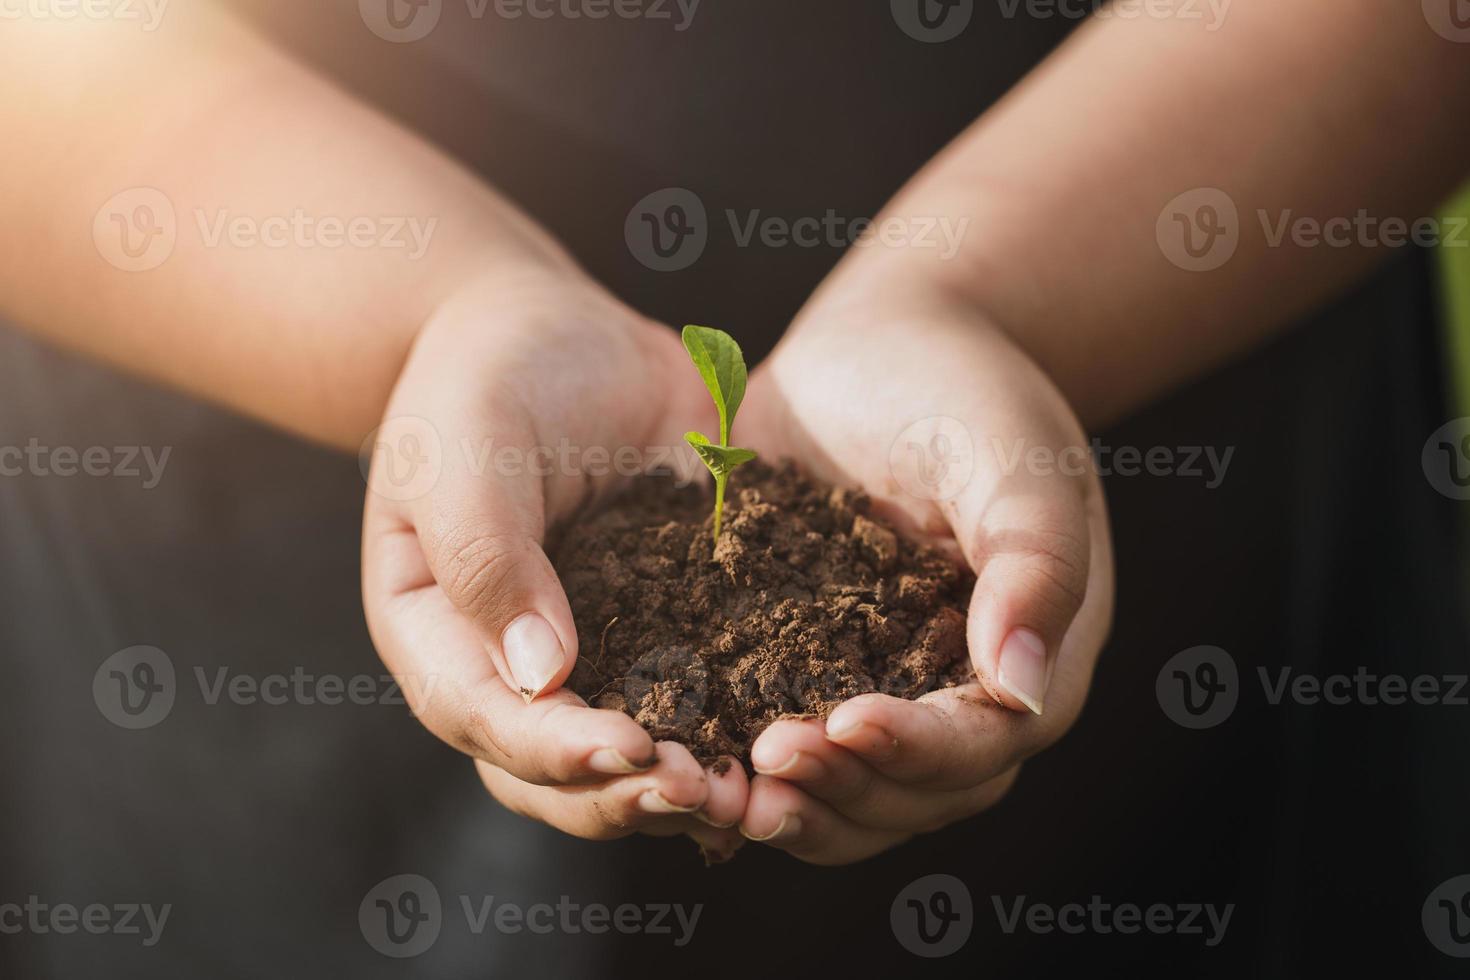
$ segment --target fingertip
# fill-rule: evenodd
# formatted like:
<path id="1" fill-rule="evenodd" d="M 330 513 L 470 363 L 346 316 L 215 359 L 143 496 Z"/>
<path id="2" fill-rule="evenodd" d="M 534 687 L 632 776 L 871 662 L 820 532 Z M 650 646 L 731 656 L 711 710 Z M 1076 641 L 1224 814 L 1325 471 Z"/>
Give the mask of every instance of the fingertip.
<path id="1" fill-rule="evenodd" d="M 693 816 L 712 828 L 724 829 L 733 827 L 744 813 L 748 797 L 748 782 L 743 768 L 734 756 L 726 756 L 706 769 L 708 792 L 705 803 Z"/>
<path id="2" fill-rule="evenodd" d="M 779 778 L 758 774 L 751 780 L 749 802 L 739 826 L 740 833 L 749 840 L 766 843 L 777 843 L 798 834 L 801 822 L 800 817 L 803 793 L 791 784 Z"/>
<path id="3" fill-rule="evenodd" d="M 710 784 L 704 768 L 700 766 L 686 747 L 675 742 L 659 741 L 654 746 L 658 761 L 650 773 L 653 778 L 653 788 L 665 800 L 680 812 L 691 812 L 704 804 L 708 797 Z"/>
<path id="4" fill-rule="evenodd" d="M 553 778 L 559 775 L 566 781 L 583 781 L 590 778 L 638 774 L 649 771 L 658 761 L 653 741 L 643 728 L 622 712 L 590 708 L 569 692 L 564 692 L 560 700 L 547 705 L 548 710 L 540 717 L 535 737 L 538 755 Z M 539 700 L 529 710 L 546 702 Z"/>
<path id="5" fill-rule="evenodd" d="M 977 605 L 972 607 L 969 640 L 972 665 L 979 683 L 994 701 L 1010 711 L 1025 715 L 1039 715 L 1043 713 L 1054 657 L 1049 655 L 1047 643 L 1037 631 L 1028 627 L 1007 627 L 1002 623 L 1010 621 L 993 610 L 988 613 Z"/>
<path id="6" fill-rule="evenodd" d="M 515 618 L 501 633 L 500 646 L 513 686 L 528 704 L 543 696 L 559 690 L 569 676 L 575 660 L 575 633 L 571 633 L 570 648 L 565 637 L 540 612 L 530 611 Z"/>
<path id="7" fill-rule="evenodd" d="M 997 658 L 997 682 L 1005 694 L 1038 716 L 1042 714 L 1050 675 L 1047 644 L 1036 631 L 1025 628 L 1018 628 L 1011 631 L 1003 642 Z"/>
<path id="8" fill-rule="evenodd" d="M 825 728 L 826 737 L 831 741 L 872 761 L 882 761 L 893 757 L 899 749 L 899 740 L 894 731 L 899 728 L 893 716 L 895 710 L 902 710 L 901 705 L 890 704 L 893 699 L 883 695 L 864 695 L 838 706 L 828 718 Z"/>
<path id="9" fill-rule="evenodd" d="M 792 737 L 786 733 L 784 722 L 778 721 L 770 726 L 757 737 L 751 748 L 751 764 L 757 773 L 771 774 L 780 770 L 798 750 Z"/>
<path id="10" fill-rule="evenodd" d="M 870 761 L 879 762 L 893 758 L 898 753 L 900 746 L 899 739 L 889 731 L 875 724 L 864 721 L 858 721 L 851 725 L 828 734 L 829 740 Z"/>

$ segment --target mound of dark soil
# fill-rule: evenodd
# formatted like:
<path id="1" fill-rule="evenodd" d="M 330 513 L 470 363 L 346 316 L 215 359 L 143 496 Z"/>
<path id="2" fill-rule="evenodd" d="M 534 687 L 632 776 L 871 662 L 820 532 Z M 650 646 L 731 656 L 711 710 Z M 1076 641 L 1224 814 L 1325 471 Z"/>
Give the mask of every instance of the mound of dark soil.
<path id="1" fill-rule="evenodd" d="M 749 746 L 763 729 L 781 717 L 824 717 L 842 701 L 873 690 L 907 698 L 974 679 L 966 648 L 966 608 L 974 579 L 942 553 L 906 541 L 870 514 L 867 496 L 808 478 L 790 461 L 772 467 L 756 461 L 734 472 L 719 544 L 711 542 L 712 493 L 700 487 L 678 488 L 670 477 L 642 477 L 609 506 L 563 532 L 553 556 L 571 603 L 579 634 L 579 658 L 569 686 L 595 707 L 623 710 L 659 739 L 679 740 L 705 764 L 731 754 L 749 765 Z"/>

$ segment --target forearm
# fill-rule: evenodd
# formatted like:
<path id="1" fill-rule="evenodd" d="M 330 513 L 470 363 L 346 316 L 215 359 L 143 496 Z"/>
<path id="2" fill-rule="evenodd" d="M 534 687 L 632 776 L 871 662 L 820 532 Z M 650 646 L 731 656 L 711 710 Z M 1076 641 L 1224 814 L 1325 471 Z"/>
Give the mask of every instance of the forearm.
<path id="1" fill-rule="evenodd" d="M 1470 169 L 1470 47 L 1445 40 L 1429 28 L 1418 3 L 1323 0 L 1235 0 L 1218 32 L 1179 18 L 1104 19 L 1089 24 L 924 170 L 892 203 L 885 217 L 939 219 L 965 231 L 957 255 L 932 248 L 856 249 L 815 301 L 819 306 L 856 286 L 869 292 L 935 287 L 1006 330 L 1052 375 L 1088 424 L 1104 424 L 1191 376 L 1257 343 L 1391 253 L 1376 239 L 1338 247 L 1272 243 L 1283 215 L 1352 219 L 1361 209 L 1377 219 L 1423 217 Z M 1197 188 L 1219 188 L 1238 210 L 1239 244 L 1232 258 L 1212 271 L 1187 271 L 1170 261 L 1155 228 L 1171 199 Z"/>
<path id="2" fill-rule="evenodd" d="M 466 171 L 423 142 L 285 58 L 248 32 L 198 3 L 171 8 L 156 34 L 119 21 L 8 21 L 0 37 L 0 131 L 5 131 L 8 156 L 0 177 L 0 314 L 45 338 L 326 443 L 353 448 L 376 422 L 418 327 L 444 298 L 474 275 L 519 275 L 574 267 L 549 238 Z M 122 227 L 103 205 L 133 188 L 156 188 L 173 212 Z M 130 260 L 117 249 L 125 232 L 136 250 L 145 242 L 141 228 L 167 225 L 177 232 L 172 248 L 145 254 L 146 271 L 124 271 Z M 122 221 L 131 217 L 137 193 L 121 198 Z"/>

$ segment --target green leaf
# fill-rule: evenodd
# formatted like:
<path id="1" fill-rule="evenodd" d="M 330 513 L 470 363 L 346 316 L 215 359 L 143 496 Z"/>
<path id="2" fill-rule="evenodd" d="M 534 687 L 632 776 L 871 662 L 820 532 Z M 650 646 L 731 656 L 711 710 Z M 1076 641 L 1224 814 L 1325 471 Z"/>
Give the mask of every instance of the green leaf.
<path id="1" fill-rule="evenodd" d="M 747 378 L 747 370 L 741 349 L 735 340 L 726 333 L 717 329 L 687 324 L 682 330 L 682 341 L 710 393 L 719 414 L 720 424 L 720 445 L 728 444 L 734 420 L 745 393 Z"/>
<path id="2" fill-rule="evenodd" d="M 715 445 L 701 433 L 693 431 L 685 434 L 685 439 L 695 450 L 705 464 L 717 478 L 728 475 L 733 469 L 756 458 L 756 453 L 747 449 Z"/>

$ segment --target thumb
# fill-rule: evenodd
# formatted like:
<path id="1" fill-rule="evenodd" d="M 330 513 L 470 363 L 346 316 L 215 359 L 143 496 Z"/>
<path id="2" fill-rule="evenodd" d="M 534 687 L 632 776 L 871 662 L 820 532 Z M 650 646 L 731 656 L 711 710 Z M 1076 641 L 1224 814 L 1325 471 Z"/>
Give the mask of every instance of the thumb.
<path id="1" fill-rule="evenodd" d="M 980 681 L 997 700 L 1011 708 L 1042 714 L 1059 651 L 1087 593 L 1091 555 L 1086 482 L 1054 473 L 1042 478 L 1023 474 L 1006 478 L 991 487 L 983 506 L 973 519 L 961 522 L 968 524 L 959 537 L 977 578 L 969 614 L 968 634 L 971 657 Z"/>
<path id="2" fill-rule="evenodd" d="M 559 688 L 570 674 L 577 654 L 577 637 L 571 611 L 560 580 L 542 546 L 545 528 L 544 481 L 528 473 L 480 475 L 448 472 L 413 520 L 431 573 L 449 600 L 474 626 L 502 678 L 528 701 Z"/>

